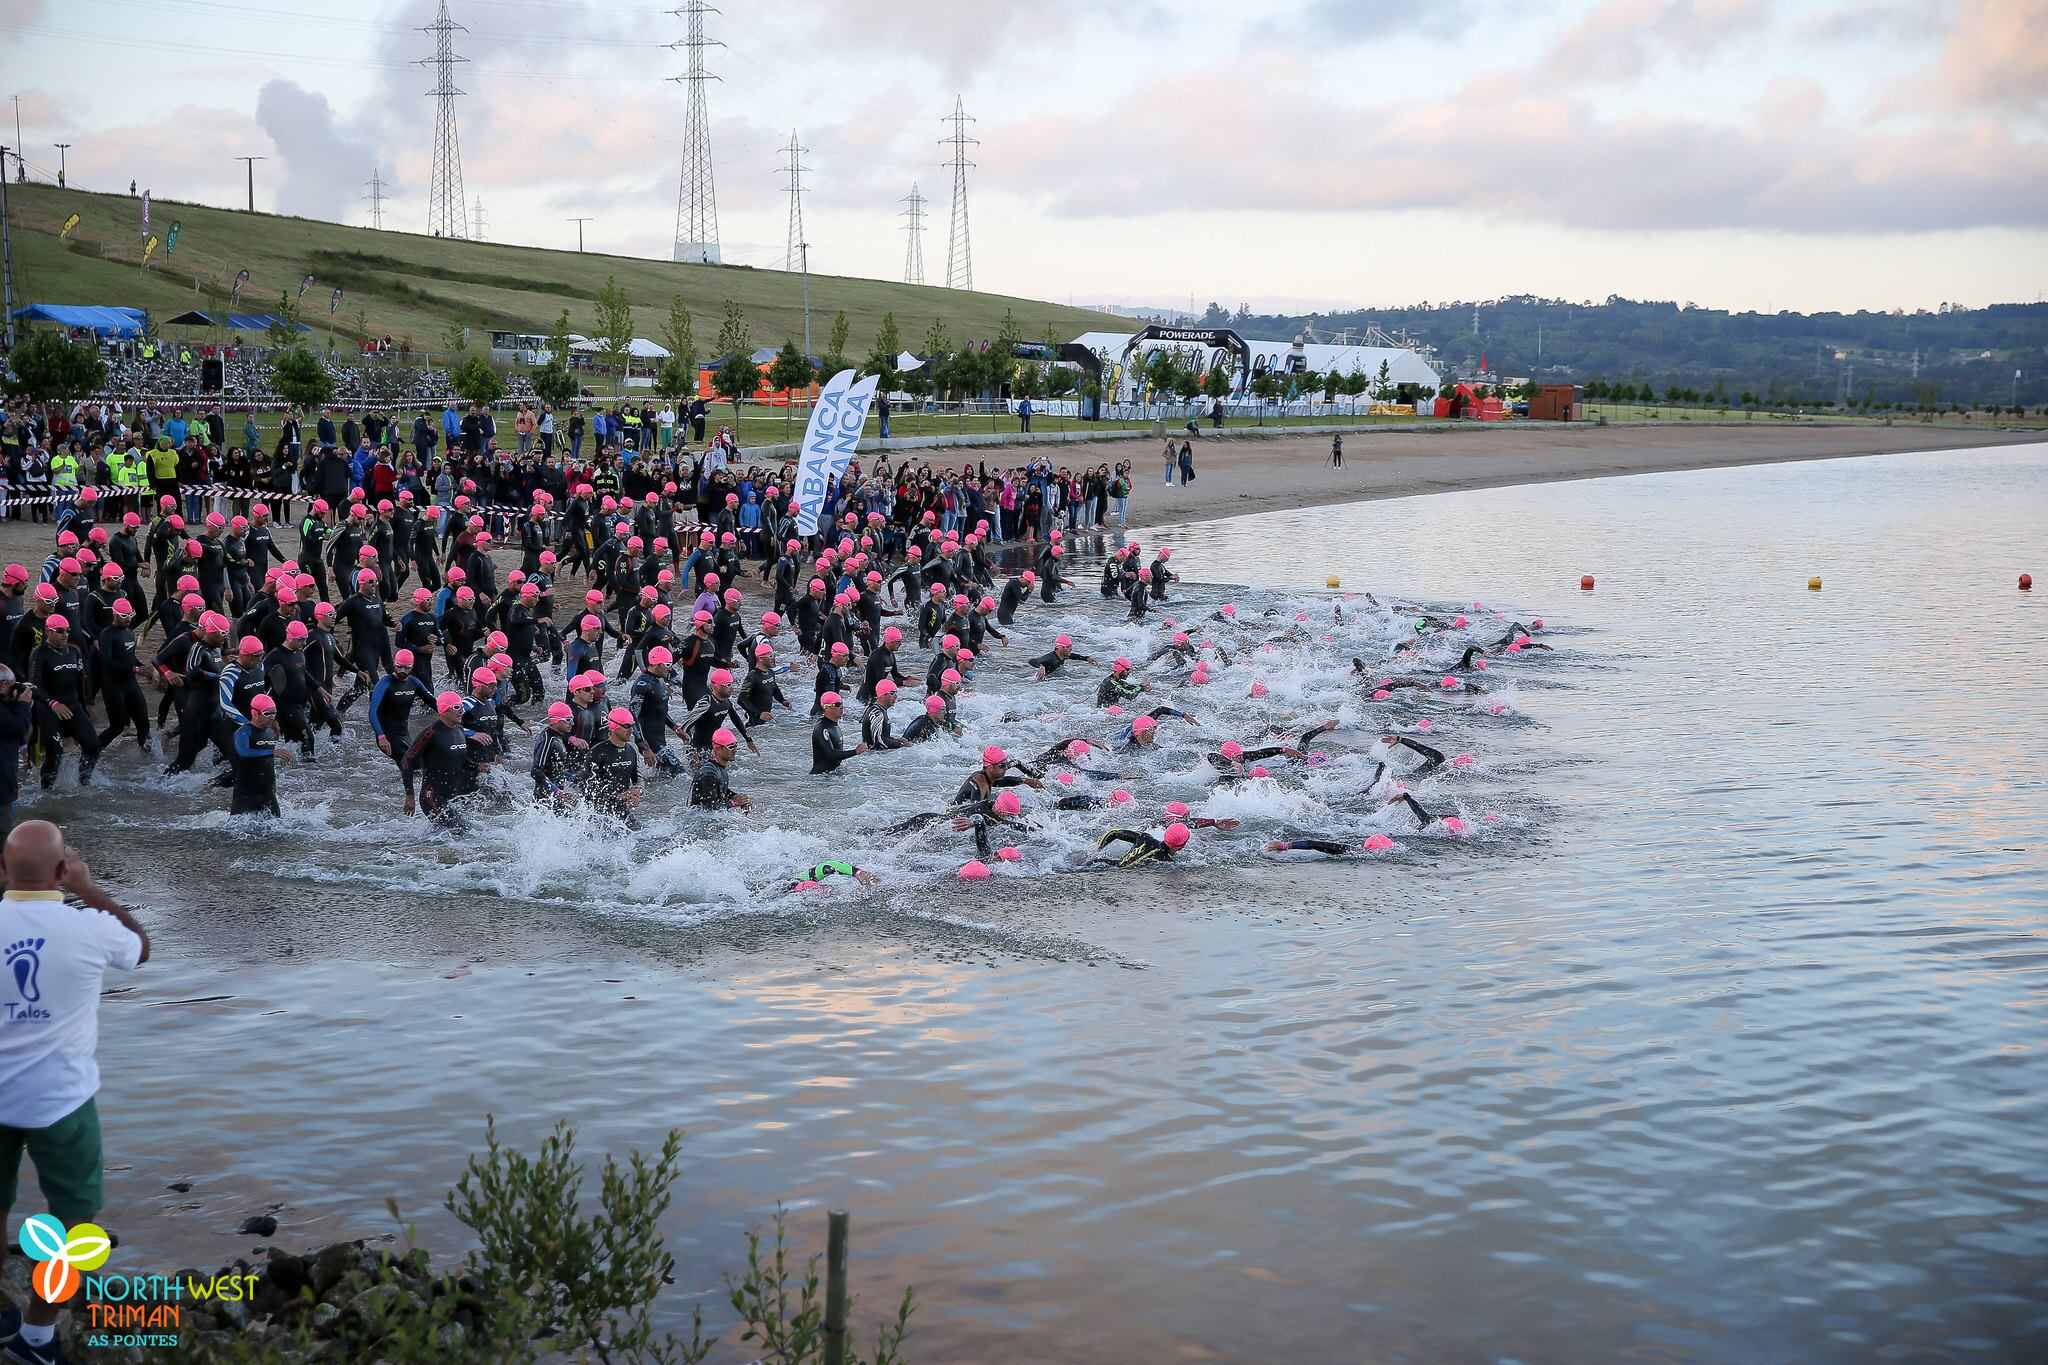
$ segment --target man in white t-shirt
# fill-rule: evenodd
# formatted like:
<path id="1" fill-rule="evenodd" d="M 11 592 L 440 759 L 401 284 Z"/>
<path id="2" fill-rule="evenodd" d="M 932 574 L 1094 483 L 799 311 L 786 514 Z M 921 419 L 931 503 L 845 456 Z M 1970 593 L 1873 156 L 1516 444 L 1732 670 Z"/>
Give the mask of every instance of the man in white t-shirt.
<path id="1" fill-rule="evenodd" d="M 676 422 L 676 413 L 672 403 L 665 402 L 658 416 L 659 436 L 659 448 L 664 451 L 670 449 L 674 443 L 674 437 Z"/>
<path id="2" fill-rule="evenodd" d="M 99 890 L 84 859 L 66 844 L 57 825 L 37 819 L 14 828 L 0 853 L 0 877 L 7 887 L 0 899 L 0 1113 L 0 1227 L 14 1235 L 9 1218 L 17 1191 L 20 1160 L 25 1151 L 33 1162 L 47 1206 L 67 1227 L 95 1220 L 103 1198 L 102 1143 L 95 1098 L 98 1088 L 97 1009 L 106 970 L 133 970 L 149 958 L 149 938 L 132 916 Z M 25 1319 L 10 1308 L 0 1312 L 0 1354 L 10 1361 L 55 1362 L 56 1306 L 32 1297 Z"/>

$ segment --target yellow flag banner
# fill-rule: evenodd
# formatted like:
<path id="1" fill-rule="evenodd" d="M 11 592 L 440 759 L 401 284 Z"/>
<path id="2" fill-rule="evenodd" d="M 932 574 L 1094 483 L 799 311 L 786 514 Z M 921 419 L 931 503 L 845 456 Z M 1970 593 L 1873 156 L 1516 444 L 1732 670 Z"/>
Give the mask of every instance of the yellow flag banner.
<path id="1" fill-rule="evenodd" d="M 146 265 L 159 244 L 159 239 L 153 235 L 148 238 L 143 256 L 142 263 Z"/>
<path id="2" fill-rule="evenodd" d="M 75 212 L 68 216 L 60 232 L 60 240 L 66 238 L 73 229 L 77 226 L 81 219 L 79 214 Z"/>

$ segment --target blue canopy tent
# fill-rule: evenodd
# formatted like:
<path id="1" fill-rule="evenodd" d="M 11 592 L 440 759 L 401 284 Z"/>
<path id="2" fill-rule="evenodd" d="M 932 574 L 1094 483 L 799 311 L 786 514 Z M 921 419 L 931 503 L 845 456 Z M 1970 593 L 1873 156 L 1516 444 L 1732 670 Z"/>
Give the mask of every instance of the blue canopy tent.
<path id="1" fill-rule="evenodd" d="M 89 329 L 97 335 L 124 338 L 141 336 L 146 324 L 145 313 L 141 309 L 103 306 L 30 305 L 15 310 L 12 316 L 19 320 L 50 323 L 72 329 Z"/>
<path id="2" fill-rule="evenodd" d="M 239 331 L 267 331 L 282 319 L 270 314 L 250 314 L 211 312 L 200 310 L 191 310 L 167 319 L 164 326 L 218 327 Z M 307 324 L 294 322 L 290 324 L 294 331 L 308 332 L 312 330 Z"/>

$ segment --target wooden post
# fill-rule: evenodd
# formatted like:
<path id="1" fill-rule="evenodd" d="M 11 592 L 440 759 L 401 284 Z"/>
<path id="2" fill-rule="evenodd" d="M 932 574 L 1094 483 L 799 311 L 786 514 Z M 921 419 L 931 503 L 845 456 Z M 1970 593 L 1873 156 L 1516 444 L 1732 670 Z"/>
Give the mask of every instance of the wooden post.
<path id="1" fill-rule="evenodd" d="M 844 1210 L 828 1210 L 828 1233 L 824 1352 L 824 1365 L 845 1365 L 847 1340 L 847 1271 L 849 1214 Z"/>

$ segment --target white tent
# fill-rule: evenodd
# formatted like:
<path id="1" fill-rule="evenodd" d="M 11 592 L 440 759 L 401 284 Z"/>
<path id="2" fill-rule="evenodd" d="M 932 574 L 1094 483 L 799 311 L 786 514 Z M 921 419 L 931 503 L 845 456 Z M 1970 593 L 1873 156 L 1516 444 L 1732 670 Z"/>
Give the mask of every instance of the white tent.
<path id="1" fill-rule="evenodd" d="M 629 346 L 629 355 L 635 359 L 666 359 L 672 354 L 668 349 L 650 340 L 643 338 L 633 338 Z M 604 348 L 600 341 L 587 338 L 577 338 L 572 336 L 570 349 L 576 353 L 593 354 L 601 352 Z"/>

